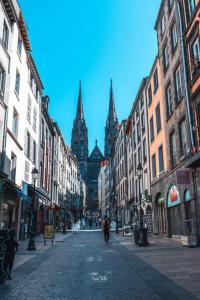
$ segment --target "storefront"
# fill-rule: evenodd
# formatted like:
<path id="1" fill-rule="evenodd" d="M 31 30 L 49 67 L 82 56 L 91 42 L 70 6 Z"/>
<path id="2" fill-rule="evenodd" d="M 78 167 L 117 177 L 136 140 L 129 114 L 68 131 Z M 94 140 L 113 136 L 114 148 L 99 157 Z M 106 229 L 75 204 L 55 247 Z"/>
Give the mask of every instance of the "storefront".
<path id="1" fill-rule="evenodd" d="M 169 188 L 168 190 L 167 199 L 167 208 L 168 228 L 168 233 L 169 237 L 179 237 L 182 235 L 183 231 L 183 223 L 182 225 L 184 218 L 182 214 L 181 203 L 181 201 L 179 191 L 176 185 L 172 184 Z"/>

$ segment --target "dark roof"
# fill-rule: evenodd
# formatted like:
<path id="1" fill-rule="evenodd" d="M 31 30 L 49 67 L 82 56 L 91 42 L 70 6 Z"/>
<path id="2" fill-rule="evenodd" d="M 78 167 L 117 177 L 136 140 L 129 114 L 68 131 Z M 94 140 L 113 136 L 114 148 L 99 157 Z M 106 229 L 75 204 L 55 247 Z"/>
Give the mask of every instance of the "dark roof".
<path id="1" fill-rule="evenodd" d="M 97 140 L 96 143 L 96 144 L 93 150 L 90 155 L 88 160 L 91 161 L 100 161 L 104 160 L 104 157 L 97 144 Z"/>

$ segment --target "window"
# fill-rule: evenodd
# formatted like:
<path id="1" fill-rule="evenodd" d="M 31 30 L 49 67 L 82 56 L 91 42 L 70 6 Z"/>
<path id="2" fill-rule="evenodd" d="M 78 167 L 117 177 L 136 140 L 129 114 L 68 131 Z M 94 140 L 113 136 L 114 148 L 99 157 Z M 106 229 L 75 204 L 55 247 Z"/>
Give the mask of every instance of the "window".
<path id="1" fill-rule="evenodd" d="M 193 58 L 199 61 L 200 61 L 200 40 L 199 35 L 195 40 L 192 46 Z"/>
<path id="2" fill-rule="evenodd" d="M 27 119 L 30 124 L 31 124 L 31 100 L 30 96 L 28 96 L 27 107 Z"/>
<path id="3" fill-rule="evenodd" d="M 138 151 L 138 164 L 141 163 L 141 148 L 139 146 Z"/>
<path id="4" fill-rule="evenodd" d="M 17 69 L 16 74 L 15 88 L 15 92 L 18 94 L 16 95 L 19 95 L 20 83 L 20 75 Z"/>
<path id="5" fill-rule="evenodd" d="M 37 110 L 38 109 L 34 108 L 33 117 L 33 129 L 36 133 L 37 127 Z"/>
<path id="6" fill-rule="evenodd" d="M 158 150 L 159 162 L 159 170 L 160 174 L 164 169 L 164 165 L 163 154 L 163 146 L 161 145 Z"/>
<path id="7" fill-rule="evenodd" d="M 2 39 L 4 46 L 6 49 L 7 51 L 8 47 L 9 34 L 9 30 L 7 25 L 5 21 L 4 22 L 3 31 L 3 35 Z"/>
<path id="8" fill-rule="evenodd" d="M 153 76 L 154 88 L 154 94 L 155 94 L 158 88 L 158 73 L 157 69 L 156 69 Z"/>
<path id="9" fill-rule="evenodd" d="M 145 131 L 145 119 L 144 112 L 142 112 L 141 117 L 141 127 L 143 134 Z"/>
<path id="10" fill-rule="evenodd" d="M 167 69 L 169 64 L 169 56 L 168 47 L 167 43 L 164 47 L 163 52 L 163 57 L 164 71 L 166 72 Z"/>
<path id="11" fill-rule="evenodd" d="M 26 160 L 25 162 L 25 181 L 28 182 L 29 182 L 29 178 L 30 166 L 28 162 Z"/>
<path id="12" fill-rule="evenodd" d="M 134 165 L 135 169 L 134 167 L 135 173 L 136 176 L 137 166 L 137 157 L 135 152 L 134 157 Z"/>
<path id="13" fill-rule="evenodd" d="M 172 8 L 173 2 L 175 0 L 168 0 L 168 5 L 169 13 L 170 13 Z"/>
<path id="14" fill-rule="evenodd" d="M 172 97 L 171 84 L 169 84 L 166 90 L 166 102 L 167 114 L 167 118 L 168 118 L 172 115 L 173 111 L 173 104 Z"/>
<path id="15" fill-rule="evenodd" d="M 0 63 L 0 100 L 3 100 L 4 96 L 5 82 L 5 71 L 1 65 Z"/>
<path id="16" fill-rule="evenodd" d="M 146 139 L 144 139 L 143 142 L 143 162 L 145 163 L 147 159 L 147 154 L 146 143 Z"/>
<path id="17" fill-rule="evenodd" d="M 140 101 L 141 105 L 140 106 L 141 108 L 141 110 L 144 105 L 144 97 L 142 95 L 141 102 Z"/>
<path id="18" fill-rule="evenodd" d="M 161 124 L 160 111 L 160 104 L 158 104 L 156 108 L 156 120 L 157 134 L 160 132 L 161 128 Z"/>
<path id="19" fill-rule="evenodd" d="M 152 96 L 151 83 L 148 89 L 148 105 L 150 106 L 152 102 Z"/>
<path id="20" fill-rule="evenodd" d="M 171 35 L 172 49 L 174 53 L 175 50 L 178 42 L 177 31 L 176 23 L 174 23 L 171 30 Z"/>
<path id="21" fill-rule="evenodd" d="M 152 177 L 155 178 L 156 176 L 156 160 L 155 153 L 152 157 Z"/>
<path id="22" fill-rule="evenodd" d="M 163 15 L 161 19 L 161 24 L 160 22 L 161 30 L 161 35 L 163 35 L 165 31 L 165 16 Z"/>
<path id="23" fill-rule="evenodd" d="M 192 59 L 193 61 L 192 60 L 193 73 L 194 73 L 198 70 L 200 69 L 200 40 L 199 36 L 198 36 L 193 43 L 191 48 L 192 48 Z"/>
<path id="24" fill-rule="evenodd" d="M 135 135 L 135 131 L 133 131 L 133 146 L 134 150 L 136 146 Z"/>
<path id="25" fill-rule="evenodd" d="M 37 156 L 37 148 L 36 143 L 37 142 L 33 141 L 33 162 L 36 166 Z"/>
<path id="26" fill-rule="evenodd" d="M 31 152 L 31 139 L 30 134 L 27 130 L 26 132 L 25 141 L 25 154 L 26 154 L 28 158 L 30 158 Z"/>
<path id="27" fill-rule="evenodd" d="M 190 19 L 193 15 L 195 9 L 196 3 L 195 5 L 195 0 L 188 0 L 188 5 L 189 17 Z"/>
<path id="28" fill-rule="evenodd" d="M 17 47 L 18 53 L 20 56 L 21 58 L 22 50 L 22 40 L 19 36 L 18 40 L 18 44 Z"/>
<path id="29" fill-rule="evenodd" d="M 41 143 L 43 146 L 44 142 L 44 122 L 42 118 L 41 129 Z"/>
<path id="30" fill-rule="evenodd" d="M 140 124 L 138 121 L 137 126 L 137 142 L 139 142 L 141 138 L 140 133 Z"/>
<path id="31" fill-rule="evenodd" d="M 12 132 L 15 137 L 16 139 L 18 135 L 18 128 L 19 116 L 15 108 L 13 109 L 13 113 L 12 128 Z"/>
<path id="32" fill-rule="evenodd" d="M 154 128 L 153 115 L 150 120 L 150 138 L 151 144 L 154 140 Z"/>
<path id="33" fill-rule="evenodd" d="M 15 182 L 16 176 L 16 168 L 17 158 L 15 154 L 13 152 L 11 155 L 11 166 L 10 173 L 10 177 L 13 182 Z"/>
<path id="34" fill-rule="evenodd" d="M 180 65 L 176 70 L 174 75 L 175 87 L 176 98 L 176 102 L 179 102 L 180 98 L 181 100 L 182 94 L 182 87 L 181 74 Z"/>
<path id="35" fill-rule="evenodd" d="M 173 167 L 176 163 L 176 157 L 177 159 L 176 150 L 176 142 L 175 133 L 174 131 L 170 134 L 169 138 L 170 154 L 171 163 L 171 167 Z"/>
<path id="36" fill-rule="evenodd" d="M 179 133 L 180 149 L 180 156 L 185 156 L 187 153 L 187 144 L 186 129 L 186 125 L 185 118 L 181 120 L 179 124 Z"/>

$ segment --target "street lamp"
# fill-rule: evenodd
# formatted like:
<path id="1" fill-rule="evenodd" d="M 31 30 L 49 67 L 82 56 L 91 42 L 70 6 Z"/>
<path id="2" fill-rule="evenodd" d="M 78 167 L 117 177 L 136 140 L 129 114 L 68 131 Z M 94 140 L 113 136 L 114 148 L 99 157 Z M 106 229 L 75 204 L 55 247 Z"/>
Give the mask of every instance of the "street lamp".
<path id="1" fill-rule="evenodd" d="M 35 240 L 34 223 L 34 211 L 35 195 L 35 187 L 36 181 L 38 178 L 39 172 L 35 166 L 32 171 L 32 177 L 34 185 L 34 194 L 32 198 L 31 209 L 31 214 L 30 225 L 30 229 L 29 242 L 27 250 L 36 250 L 35 244 Z"/>
<path id="2" fill-rule="evenodd" d="M 142 177 L 143 171 L 143 169 L 141 163 L 139 163 L 137 167 L 137 174 L 139 181 L 139 214 L 140 228 L 143 229 L 143 222 L 141 212 L 141 192 L 140 181 Z"/>

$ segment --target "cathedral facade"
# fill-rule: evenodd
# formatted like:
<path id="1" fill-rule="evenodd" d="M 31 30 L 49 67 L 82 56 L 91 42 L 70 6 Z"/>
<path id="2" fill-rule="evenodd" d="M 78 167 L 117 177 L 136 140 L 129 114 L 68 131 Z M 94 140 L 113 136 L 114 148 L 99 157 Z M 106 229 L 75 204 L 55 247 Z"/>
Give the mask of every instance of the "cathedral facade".
<path id="1" fill-rule="evenodd" d="M 88 144 L 88 131 L 85 120 L 83 108 L 81 82 L 79 88 L 77 109 L 76 116 L 73 123 L 71 142 L 71 148 L 73 153 L 77 158 L 80 170 L 81 177 L 85 181 L 86 185 L 87 195 L 86 197 L 87 207 L 90 211 L 94 211 L 98 209 L 98 177 L 102 160 L 109 160 L 113 143 L 116 137 L 117 131 L 118 120 L 117 119 L 115 108 L 113 92 L 112 82 L 111 80 L 110 93 L 109 106 L 109 110 L 105 130 L 105 146 L 104 150 L 105 154 L 103 155 L 98 146 L 96 141 L 95 146 L 89 157 Z"/>

